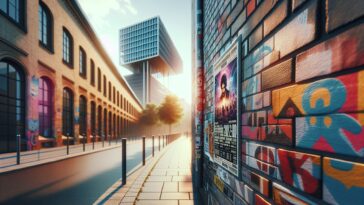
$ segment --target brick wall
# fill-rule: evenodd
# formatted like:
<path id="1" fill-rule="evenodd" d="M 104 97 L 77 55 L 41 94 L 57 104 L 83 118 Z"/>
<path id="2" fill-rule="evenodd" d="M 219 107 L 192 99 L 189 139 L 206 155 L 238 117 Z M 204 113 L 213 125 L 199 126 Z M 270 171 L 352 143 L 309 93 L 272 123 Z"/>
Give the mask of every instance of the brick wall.
<path id="1" fill-rule="evenodd" d="M 236 178 L 211 161 L 204 162 L 206 173 L 205 187 L 212 193 L 208 203 L 264 204 L 364 204 L 364 69 L 364 1 L 358 0 L 204 0 L 204 56 L 206 104 L 205 109 L 205 125 L 213 124 L 213 65 L 236 38 L 241 35 L 242 42 L 241 71 L 242 93 L 241 133 L 239 137 L 241 144 L 241 178 Z"/>

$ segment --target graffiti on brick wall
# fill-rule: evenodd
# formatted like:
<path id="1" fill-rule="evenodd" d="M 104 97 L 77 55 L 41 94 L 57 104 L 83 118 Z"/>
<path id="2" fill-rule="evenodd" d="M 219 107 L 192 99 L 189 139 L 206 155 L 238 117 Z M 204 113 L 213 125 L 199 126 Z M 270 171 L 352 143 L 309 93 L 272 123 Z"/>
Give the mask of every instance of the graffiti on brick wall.
<path id="1" fill-rule="evenodd" d="M 280 173 L 281 177 L 284 182 L 301 190 L 316 197 L 320 197 L 321 191 L 321 186 L 320 182 L 321 178 L 321 167 L 320 156 L 307 154 L 303 153 L 295 152 L 279 149 L 278 152 L 278 156 L 280 164 Z"/>
<path id="2" fill-rule="evenodd" d="M 290 125 L 269 125 L 267 126 L 263 126 L 261 130 L 261 134 L 259 138 L 257 138 L 261 141 L 269 142 L 279 144 L 291 146 L 292 144 L 292 126 Z"/>
<path id="3" fill-rule="evenodd" d="M 330 78 L 317 81 L 312 83 L 299 85 L 295 85 L 273 91 L 272 97 L 273 101 L 273 110 L 274 116 L 285 118 L 290 117 L 303 116 L 310 115 L 327 114 L 335 112 L 341 112 L 339 113 L 362 111 L 364 110 L 364 99 L 359 97 L 364 93 L 364 71 L 346 75 L 335 78 Z"/>
<path id="4" fill-rule="evenodd" d="M 271 204 L 262 197 L 257 194 L 255 194 L 255 205 L 269 205 Z"/>
<path id="5" fill-rule="evenodd" d="M 287 189 L 280 185 L 276 183 L 273 183 L 273 199 L 276 205 L 295 205 L 299 204 L 302 205 L 308 205 L 315 204 L 315 203 L 300 195 L 288 189 Z"/>
<path id="6" fill-rule="evenodd" d="M 284 117 L 301 116 L 303 115 L 307 117 L 300 117 L 296 118 L 296 145 L 300 147 L 355 156 L 364 156 L 364 133 L 362 128 L 364 123 L 364 116 L 361 114 L 347 114 L 347 112 L 355 112 L 362 111 L 364 107 L 364 99 L 360 97 L 364 90 L 364 71 L 346 75 L 335 78 L 330 78 L 303 85 L 296 85 L 281 89 L 273 92 L 273 109 L 274 115 Z M 329 114 L 325 116 L 315 116 L 315 115 Z M 339 114 L 332 114 L 330 113 L 341 113 Z"/>
<path id="7" fill-rule="evenodd" d="M 325 157 L 323 161 L 323 199 L 327 202 L 331 204 L 347 204 L 350 200 L 350 204 L 356 205 L 363 204 L 364 200 L 364 164 L 362 164 L 345 161 L 328 158 Z"/>
<path id="8" fill-rule="evenodd" d="M 32 76 L 30 86 L 30 96 L 29 107 L 31 108 L 27 121 L 28 122 L 26 135 L 28 139 L 28 146 L 31 150 L 32 146 L 36 145 L 39 132 L 39 121 L 38 104 L 39 78 L 35 76 Z"/>
<path id="9" fill-rule="evenodd" d="M 242 96 L 245 97 L 249 95 L 254 94 L 261 91 L 261 85 L 260 74 L 258 74 L 247 80 L 243 82 L 242 92 Z"/>
<path id="10" fill-rule="evenodd" d="M 300 81 L 319 76 L 336 72 L 342 70 L 359 66 L 364 64 L 364 38 L 362 34 L 364 31 L 364 25 L 360 25 L 341 34 L 310 49 L 301 54 L 297 56 L 296 79 L 298 81 Z"/>
<path id="11" fill-rule="evenodd" d="M 364 156 L 364 113 L 355 113 L 353 114 L 334 114 L 322 116 L 296 118 L 296 145 L 299 147 L 309 148 L 322 151 L 337 153 L 355 156 Z"/>
<path id="12" fill-rule="evenodd" d="M 242 175 L 243 181 L 244 181 L 248 184 L 254 189 L 262 194 L 266 196 L 268 196 L 269 192 L 269 180 L 253 172 L 252 172 L 246 168 L 243 167 L 242 170 Z"/>
<path id="13" fill-rule="evenodd" d="M 249 111 L 261 109 L 263 106 L 263 94 L 261 93 L 250 96 L 246 98 L 243 98 L 243 110 L 245 111 Z"/>

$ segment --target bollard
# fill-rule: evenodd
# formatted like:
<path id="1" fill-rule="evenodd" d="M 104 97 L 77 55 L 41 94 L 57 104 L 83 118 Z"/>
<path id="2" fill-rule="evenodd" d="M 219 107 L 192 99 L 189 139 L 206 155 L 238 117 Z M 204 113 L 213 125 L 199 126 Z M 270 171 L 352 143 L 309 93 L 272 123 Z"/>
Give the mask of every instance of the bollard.
<path id="1" fill-rule="evenodd" d="M 16 137 L 17 149 L 17 165 L 21 164 L 20 163 L 20 158 L 21 144 L 21 135 L 19 134 L 18 133 Z"/>
<path id="2" fill-rule="evenodd" d="M 102 135 L 102 147 L 104 147 L 105 135 Z"/>
<path id="3" fill-rule="evenodd" d="M 126 183 L 126 144 L 127 140 L 126 138 L 122 138 L 122 185 L 125 185 Z"/>
<path id="4" fill-rule="evenodd" d="M 142 140 L 142 152 L 143 166 L 145 165 L 145 138 L 143 135 Z"/>
<path id="5" fill-rule="evenodd" d="M 108 135 L 109 147 L 111 144 L 111 137 L 112 136 Z"/>
<path id="6" fill-rule="evenodd" d="M 165 135 L 163 135 L 163 140 L 162 138 L 163 142 L 163 149 L 165 145 Z"/>
<path id="7" fill-rule="evenodd" d="M 154 136 L 152 136 L 152 157 L 154 157 Z"/>
<path id="8" fill-rule="evenodd" d="M 85 142 L 86 144 L 85 140 L 86 141 L 85 137 L 86 139 L 86 134 L 84 132 L 83 137 L 83 152 L 85 152 Z"/>
<path id="9" fill-rule="evenodd" d="M 92 148 L 94 151 L 95 147 L 95 136 L 96 138 L 95 133 L 93 133 L 92 135 L 93 137 L 93 141 Z"/>
<path id="10" fill-rule="evenodd" d="M 69 155 L 69 133 L 67 133 L 67 141 L 66 139 L 67 147 L 67 155 Z"/>
<path id="11" fill-rule="evenodd" d="M 158 136 L 159 140 L 159 152 L 160 150 L 160 136 Z"/>

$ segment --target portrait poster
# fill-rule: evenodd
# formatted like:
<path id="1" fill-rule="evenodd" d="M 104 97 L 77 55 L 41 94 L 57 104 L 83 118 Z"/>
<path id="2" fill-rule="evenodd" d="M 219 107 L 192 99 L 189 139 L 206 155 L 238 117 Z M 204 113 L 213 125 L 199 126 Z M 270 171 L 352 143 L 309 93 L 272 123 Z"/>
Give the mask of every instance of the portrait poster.
<path id="1" fill-rule="evenodd" d="M 236 176 L 238 176 L 238 130 L 237 126 L 238 122 L 238 81 L 237 77 L 238 73 L 238 53 L 237 44 L 235 44 L 226 52 L 214 66 L 214 102 L 215 106 L 214 113 L 214 133 L 213 137 L 214 147 L 214 161 L 221 166 Z"/>

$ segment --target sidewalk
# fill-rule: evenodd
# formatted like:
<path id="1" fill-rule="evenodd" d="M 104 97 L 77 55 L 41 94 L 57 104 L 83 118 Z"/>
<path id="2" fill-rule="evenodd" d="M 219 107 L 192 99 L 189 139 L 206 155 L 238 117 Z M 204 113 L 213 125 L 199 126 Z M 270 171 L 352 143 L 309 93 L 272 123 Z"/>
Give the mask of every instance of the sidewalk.
<path id="1" fill-rule="evenodd" d="M 191 146 L 190 139 L 184 136 L 173 142 L 165 149 L 163 149 L 155 155 L 156 156 L 147 162 L 146 166 L 136 171 L 127 178 L 127 184 L 121 187 L 121 182 L 119 181 L 112 186 L 108 191 L 95 202 L 95 204 L 117 204 L 156 205 L 190 205 L 194 204 L 193 199 L 193 194 L 191 174 Z"/>

